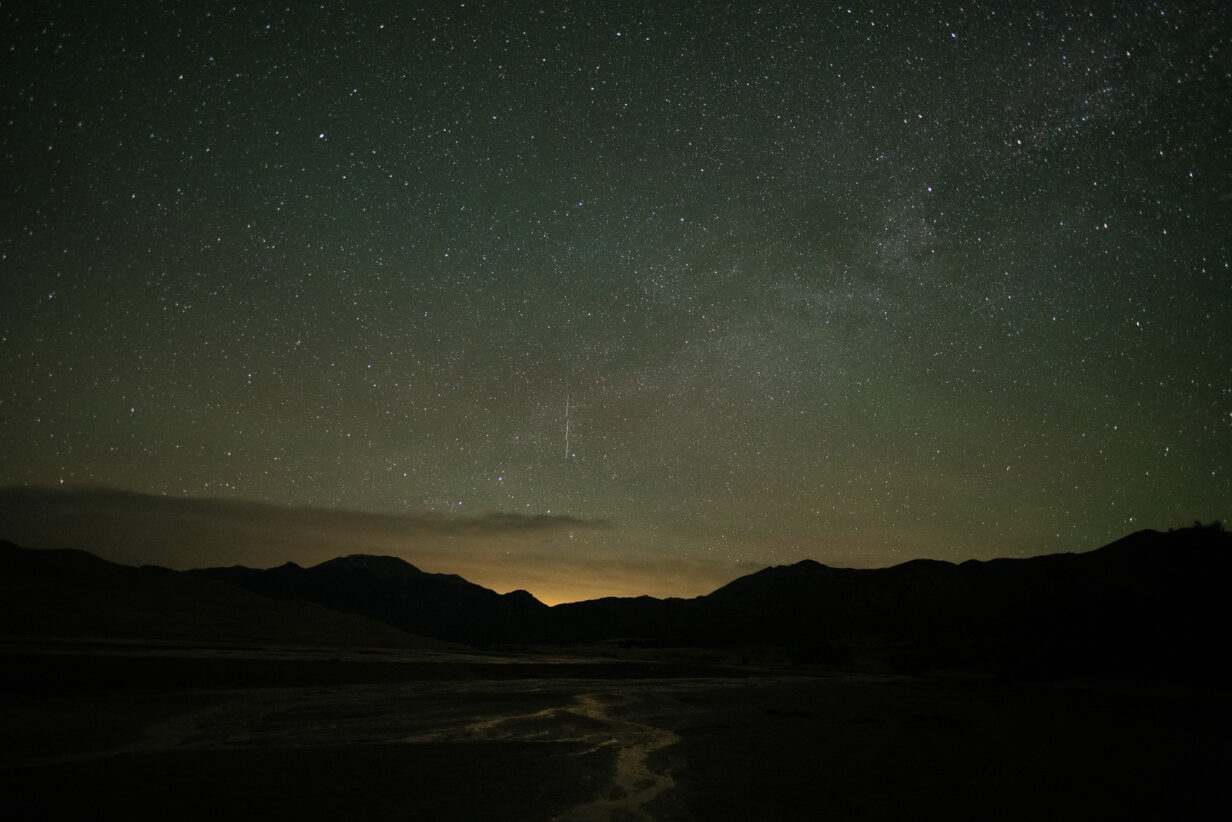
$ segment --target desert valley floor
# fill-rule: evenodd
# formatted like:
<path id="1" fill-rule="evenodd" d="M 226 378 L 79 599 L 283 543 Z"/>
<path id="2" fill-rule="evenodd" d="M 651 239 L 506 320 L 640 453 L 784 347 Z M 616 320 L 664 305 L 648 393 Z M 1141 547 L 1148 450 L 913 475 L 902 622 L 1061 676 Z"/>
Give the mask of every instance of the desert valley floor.
<path id="1" fill-rule="evenodd" d="M 6 691 L 0 722 L 5 741 L 0 781 L 12 818 L 120 815 L 132 818 L 447 819 L 579 820 L 1113 818 L 1128 812 L 1198 818 L 1219 799 L 1227 771 L 1232 711 L 1225 694 L 1205 688 L 1102 682 L 1007 683 L 984 677 L 935 677 L 776 668 L 679 653 L 651 658 L 419 651 L 384 651 L 9 641 L 4 647 Z"/>

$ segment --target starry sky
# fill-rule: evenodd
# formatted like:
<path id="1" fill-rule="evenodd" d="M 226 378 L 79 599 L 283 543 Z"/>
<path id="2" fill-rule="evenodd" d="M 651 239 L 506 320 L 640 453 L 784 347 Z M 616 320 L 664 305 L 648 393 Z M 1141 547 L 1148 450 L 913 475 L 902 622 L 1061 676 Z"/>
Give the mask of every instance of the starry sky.
<path id="1" fill-rule="evenodd" d="M 694 596 L 763 566 L 812 558 L 831 565 L 874 568 L 924 556 L 955 561 L 1093 549 L 1134 530 L 1232 518 L 1232 12 L 1227 2 L 1031 3 L 285 2 L 0 4 L 0 486 L 1 536 L 174 566 L 319 560 L 360 550 L 387 553 L 503 591 L 524 587 L 548 603 L 617 593 Z"/>

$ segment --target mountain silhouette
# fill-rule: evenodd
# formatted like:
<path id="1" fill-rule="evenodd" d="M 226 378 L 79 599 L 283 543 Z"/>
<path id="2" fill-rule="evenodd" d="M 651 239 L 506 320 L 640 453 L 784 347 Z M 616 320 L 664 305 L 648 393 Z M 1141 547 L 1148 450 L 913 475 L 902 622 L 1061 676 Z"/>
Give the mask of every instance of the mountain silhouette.
<path id="1" fill-rule="evenodd" d="M 777 650 L 778 658 L 798 664 L 824 664 L 904 672 L 979 671 L 1017 678 L 1100 675 L 1211 679 L 1222 667 L 1212 639 L 1225 637 L 1229 623 L 1224 589 L 1232 561 L 1232 535 L 1209 525 L 1166 532 L 1140 531 L 1092 552 L 960 563 L 918 559 L 884 569 L 833 568 L 812 560 L 762 569 L 694 599 L 606 598 L 548 607 L 523 590 L 502 595 L 454 575 L 427 573 L 398 558 L 351 554 L 306 569 L 293 563 L 262 570 L 238 566 L 181 572 L 114 565 L 82 552 L 34 551 L 3 545 L 3 632 L 43 634 L 86 631 L 145 636 L 152 630 L 198 636 L 256 633 L 302 637 L 322 630 L 345 642 L 348 635 L 325 617 L 364 619 L 347 630 L 379 628 L 479 646 L 612 643 L 626 646 Z"/>
<path id="2" fill-rule="evenodd" d="M 548 607 L 522 590 L 502 595 L 455 575 L 427 573 L 398 558 L 366 555 L 348 555 L 307 568 L 291 563 L 267 570 L 256 570 L 240 566 L 200 569 L 188 573 L 230 583 L 276 599 L 310 601 L 329 608 L 362 614 L 408 632 L 477 645 L 512 642 L 541 637 Z"/>
<path id="3" fill-rule="evenodd" d="M 444 643 L 398 630 L 385 623 L 308 602 L 280 602 L 223 582 L 154 566 L 134 567 L 114 564 L 81 550 L 43 550 L 23 548 L 0 541 L 0 634 L 10 637 L 66 637 L 199 642 L 284 643 L 308 645 L 357 646 L 438 647 Z"/>
<path id="4" fill-rule="evenodd" d="M 874 651 L 899 669 L 977 668 L 1015 676 L 1046 676 L 1064 673 L 1129 673 L 1180 665 L 1189 671 L 1214 671 L 1208 638 L 1229 625 L 1223 590 L 1232 561 L 1232 536 L 1218 528 L 1202 527 L 1167 532 L 1142 531 L 1092 552 L 960 563 L 918 560 L 883 569 L 859 570 L 830 568 L 810 560 L 745 576 L 698 600 L 690 637 L 698 638 L 700 626 L 730 640 L 774 642 L 807 657 L 837 660 Z"/>

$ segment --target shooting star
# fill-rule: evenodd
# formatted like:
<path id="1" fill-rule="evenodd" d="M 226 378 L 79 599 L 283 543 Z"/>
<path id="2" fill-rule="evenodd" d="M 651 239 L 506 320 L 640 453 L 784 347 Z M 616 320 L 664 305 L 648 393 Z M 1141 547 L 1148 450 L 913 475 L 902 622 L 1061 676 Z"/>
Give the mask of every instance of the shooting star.
<path id="1" fill-rule="evenodd" d="M 565 448 L 564 455 L 567 460 L 569 456 L 569 421 L 570 401 L 568 389 L 566 389 L 565 429 Z"/>
<path id="2" fill-rule="evenodd" d="M 983 303 L 977 305 L 970 313 L 975 313 L 986 310 L 998 303 L 1002 301 L 1012 301 L 1014 297 L 1010 294 L 1006 294 L 998 297 L 985 297 Z"/>

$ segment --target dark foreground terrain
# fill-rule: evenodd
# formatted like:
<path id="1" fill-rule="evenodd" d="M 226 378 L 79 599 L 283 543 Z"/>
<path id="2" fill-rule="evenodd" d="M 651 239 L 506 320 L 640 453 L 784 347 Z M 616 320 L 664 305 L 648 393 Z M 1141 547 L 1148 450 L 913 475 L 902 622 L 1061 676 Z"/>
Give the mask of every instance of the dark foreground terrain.
<path id="1" fill-rule="evenodd" d="M 1228 767 L 1232 709 L 1225 693 L 1199 688 L 1109 682 L 1008 683 L 986 678 L 934 678 L 726 666 L 686 654 L 651 660 L 526 655 L 504 656 L 410 649 L 361 652 L 304 648 L 42 641 L 4 643 L 0 784 L 7 819 L 123 817 L 131 819 L 509 819 L 548 820 L 882 819 L 1199 818 L 1220 813 Z"/>

